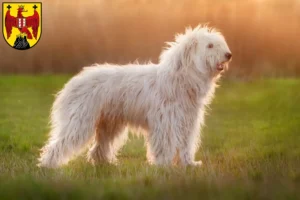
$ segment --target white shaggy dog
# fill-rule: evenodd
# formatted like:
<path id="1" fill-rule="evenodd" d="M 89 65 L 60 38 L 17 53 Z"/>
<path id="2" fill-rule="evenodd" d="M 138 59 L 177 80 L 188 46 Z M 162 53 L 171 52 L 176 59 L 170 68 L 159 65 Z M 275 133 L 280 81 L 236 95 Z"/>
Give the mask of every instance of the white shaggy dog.
<path id="1" fill-rule="evenodd" d="M 194 29 L 188 28 L 184 34 L 176 35 L 176 42 L 168 43 L 169 47 L 162 52 L 159 64 L 149 64 L 145 65 L 133 64 L 121 66 L 107 64 L 83 68 L 82 72 L 71 79 L 58 94 L 52 108 L 51 121 L 52 127 L 48 143 L 43 147 L 39 165 L 45 167 L 57 167 L 67 163 L 73 157 L 82 151 L 88 144 L 93 143 L 88 152 L 88 160 L 94 164 L 104 162 L 115 163 L 118 151 L 126 141 L 127 135 L 127 126 L 144 130 L 147 147 L 147 157 L 149 162 L 156 165 L 163 165 L 180 164 L 184 166 L 189 165 L 200 165 L 202 161 L 194 162 L 194 156 L 200 141 L 200 127 L 204 120 L 205 106 L 209 104 L 214 93 L 216 82 L 222 71 L 227 68 L 232 56 L 223 36 L 218 32 L 207 27 L 199 26 Z"/>

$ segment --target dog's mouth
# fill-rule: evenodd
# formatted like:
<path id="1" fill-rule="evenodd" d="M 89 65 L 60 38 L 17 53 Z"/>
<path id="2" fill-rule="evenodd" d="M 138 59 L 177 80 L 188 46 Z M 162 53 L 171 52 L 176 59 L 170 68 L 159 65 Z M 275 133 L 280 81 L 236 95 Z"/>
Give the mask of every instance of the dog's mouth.
<path id="1" fill-rule="evenodd" d="M 216 69 L 221 72 L 222 71 L 228 68 L 228 63 L 229 62 L 226 61 L 222 62 L 218 64 L 217 65 Z"/>

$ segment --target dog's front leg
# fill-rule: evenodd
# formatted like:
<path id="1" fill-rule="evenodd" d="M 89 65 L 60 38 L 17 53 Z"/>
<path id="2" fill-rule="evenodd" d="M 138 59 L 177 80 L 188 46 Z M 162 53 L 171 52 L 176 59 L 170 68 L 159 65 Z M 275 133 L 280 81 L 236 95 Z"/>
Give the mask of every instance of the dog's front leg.
<path id="1" fill-rule="evenodd" d="M 184 142 L 183 142 L 179 151 L 179 155 L 180 163 L 182 166 L 200 166 L 202 165 L 202 161 L 195 161 L 195 153 L 197 148 L 192 146 L 196 145 L 194 144 L 188 144 Z"/>
<path id="2" fill-rule="evenodd" d="M 177 135 L 178 141 L 178 147 L 179 159 L 177 163 L 182 165 L 183 166 L 199 166 L 203 163 L 200 161 L 195 161 L 195 154 L 198 148 L 200 141 L 200 137 L 199 139 L 200 133 L 200 123 L 201 125 L 200 119 L 198 120 L 186 122 L 182 127 L 181 125 L 181 130 L 179 135 Z"/>
<path id="3" fill-rule="evenodd" d="M 168 123 L 163 123 L 163 120 L 162 122 L 158 122 L 149 133 L 147 140 L 147 156 L 149 163 L 160 166 L 169 166 L 173 164 L 173 161 L 176 154 L 176 139 L 170 130 L 170 124 Z"/>

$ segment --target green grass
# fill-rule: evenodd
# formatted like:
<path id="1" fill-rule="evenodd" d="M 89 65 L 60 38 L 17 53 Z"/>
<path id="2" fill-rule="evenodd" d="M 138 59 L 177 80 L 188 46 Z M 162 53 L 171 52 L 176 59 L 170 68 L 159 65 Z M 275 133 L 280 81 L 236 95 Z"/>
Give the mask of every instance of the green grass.
<path id="1" fill-rule="evenodd" d="M 206 125 L 202 132 L 202 145 L 197 154 L 197 159 L 201 159 L 204 163 L 201 168 L 190 168 L 184 169 L 175 167 L 167 169 L 150 166 L 146 163 L 145 150 L 142 138 L 131 138 L 130 142 L 124 147 L 119 157 L 120 166 L 113 166 L 105 165 L 94 167 L 85 161 L 84 154 L 63 168 L 53 170 L 36 168 L 39 150 L 47 139 L 49 111 L 55 94 L 70 77 L 66 76 L 0 76 L 0 199 L 172 199 L 180 199 L 184 198 L 203 199 L 300 199 L 300 79 L 274 79 L 250 81 L 222 81 L 221 87 L 217 89 L 216 96 L 206 118 Z"/>

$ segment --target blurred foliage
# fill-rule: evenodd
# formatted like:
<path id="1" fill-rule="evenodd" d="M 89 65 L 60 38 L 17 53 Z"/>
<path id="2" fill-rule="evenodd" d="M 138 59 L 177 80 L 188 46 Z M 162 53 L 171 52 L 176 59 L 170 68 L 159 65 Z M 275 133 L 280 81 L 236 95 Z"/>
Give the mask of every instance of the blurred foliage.
<path id="1" fill-rule="evenodd" d="M 232 65 L 228 75 L 233 77 L 250 76 L 295 76 L 300 75 L 300 59 L 299 55 L 300 49 L 300 1 L 296 0 L 180 0 L 173 1 L 169 0 L 116 0 L 106 1 L 102 0 L 70 1 L 50 0 L 52 1 L 43 1 L 43 11 L 42 36 L 40 41 L 33 49 L 26 51 L 17 51 L 6 45 L 4 39 L 0 40 L 0 73 L 76 73 L 84 66 L 90 65 L 96 62 L 101 63 L 106 62 L 122 64 L 135 61 L 137 59 L 141 62 L 151 61 L 156 62 L 161 50 L 164 46 L 164 42 L 173 40 L 174 34 L 178 32 L 183 32 L 186 26 L 208 23 L 220 29 L 225 36 L 234 55 Z"/>

